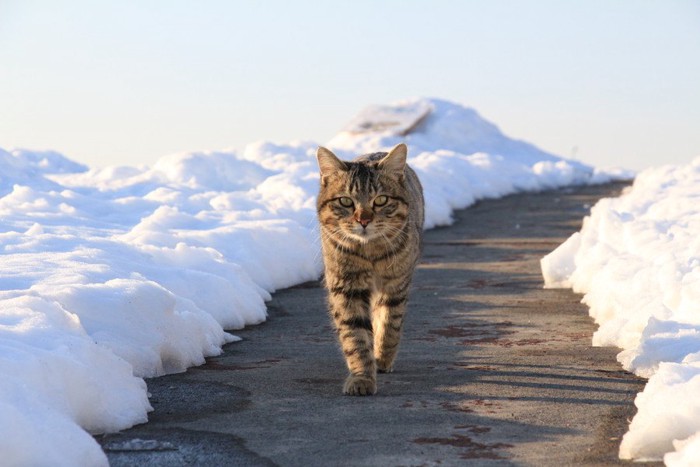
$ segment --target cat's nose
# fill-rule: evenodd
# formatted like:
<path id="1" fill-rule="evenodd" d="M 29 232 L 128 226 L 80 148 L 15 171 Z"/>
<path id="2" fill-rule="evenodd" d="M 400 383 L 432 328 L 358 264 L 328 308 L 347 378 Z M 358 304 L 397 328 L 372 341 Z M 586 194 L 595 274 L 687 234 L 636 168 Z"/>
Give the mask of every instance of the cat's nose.
<path id="1" fill-rule="evenodd" d="M 360 210 L 355 211 L 354 216 L 355 221 L 361 224 L 364 230 L 368 225 L 373 219 L 372 212 L 367 212 L 369 211 L 362 209 L 358 209 Z"/>
<path id="2" fill-rule="evenodd" d="M 361 224 L 363 228 L 366 228 L 368 224 L 372 221 L 373 216 L 369 215 L 368 216 L 366 212 L 356 212 L 354 218 L 357 222 Z"/>

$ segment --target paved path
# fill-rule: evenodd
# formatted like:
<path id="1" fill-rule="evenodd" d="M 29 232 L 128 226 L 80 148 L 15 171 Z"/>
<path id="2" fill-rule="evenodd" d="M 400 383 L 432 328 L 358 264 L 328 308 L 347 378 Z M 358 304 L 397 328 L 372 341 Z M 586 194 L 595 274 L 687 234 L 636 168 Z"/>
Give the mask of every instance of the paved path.
<path id="1" fill-rule="evenodd" d="M 147 381 L 155 410 L 147 424 L 119 434 L 98 437 L 114 466 L 139 465 L 425 466 L 436 465 L 616 465 L 619 440 L 635 410 L 632 401 L 645 382 L 621 370 L 615 359 L 616 349 L 590 347 L 594 326 L 578 296 L 567 290 L 543 290 L 538 260 L 580 227 L 582 218 L 599 197 L 617 195 L 621 184 L 513 196 L 484 202 L 456 214 L 456 224 L 427 232 L 424 254 L 415 279 L 400 353 L 393 374 L 379 375 L 377 396 L 361 398 L 343 396 L 340 391 L 346 371 L 325 311 L 323 290 L 316 281 L 278 292 L 269 304 L 269 322 L 237 332 L 244 340 L 227 346 L 223 355 L 185 373 Z M 129 441 L 137 438 L 150 441 L 137 452 Z"/>

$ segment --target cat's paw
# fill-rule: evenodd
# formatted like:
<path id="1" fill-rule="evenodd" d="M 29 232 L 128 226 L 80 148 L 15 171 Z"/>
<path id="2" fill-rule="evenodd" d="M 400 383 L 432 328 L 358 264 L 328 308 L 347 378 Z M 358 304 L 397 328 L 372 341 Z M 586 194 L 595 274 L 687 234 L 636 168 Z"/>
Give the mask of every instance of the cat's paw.
<path id="1" fill-rule="evenodd" d="M 376 380 L 367 376 L 361 375 L 350 375 L 345 382 L 343 391 L 346 395 L 359 396 L 366 396 L 375 394 L 377 390 Z"/>
<path id="2" fill-rule="evenodd" d="M 383 373 L 389 373 L 393 372 L 393 358 L 389 359 L 380 357 L 376 357 L 376 363 L 378 372 Z"/>

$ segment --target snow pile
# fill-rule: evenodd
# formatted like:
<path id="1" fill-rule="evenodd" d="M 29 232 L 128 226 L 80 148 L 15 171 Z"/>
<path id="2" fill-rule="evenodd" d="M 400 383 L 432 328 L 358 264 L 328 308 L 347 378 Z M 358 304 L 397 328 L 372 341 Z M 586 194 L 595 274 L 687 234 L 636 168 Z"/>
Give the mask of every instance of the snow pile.
<path id="1" fill-rule="evenodd" d="M 220 353 L 222 345 L 237 338 L 224 331 L 262 322 L 266 317 L 265 303 L 271 291 L 320 277 L 321 260 L 315 211 L 318 176 L 315 155 L 317 143 L 295 142 L 281 145 L 263 142 L 248 145 L 243 151 L 203 152 L 165 156 L 152 167 L 110 167 L 91 170 L 53 152 L 0 151 L 0 419 L 0 451 L 5 465 L 97 465 L 107 460 L 89 433 L 117 431 L 146 421 L 150 407 L 143 378 L 177 372 Z M 522 190 L 537 190 L 576 183 L 597 183 L 609 177 L 579 163 L 567 161 L 507 137 L 473 111 L 448 102 L 423 99 L 383 107 L 382 118 L 423 108 L 423 115 L 405 138 L 396 136 L 389 130 L 360 133 L 342 132 L 327 145 L 347 157 L 389 148 L 402 139 L 409 143 L 412 164 L 425 185 L 428 227 L 451 223 L 451 210 L 468 206 L 479 198 L 496 197 Z"/>
<path id="2" fill-rule="evenodd" d="M 700 460 L 700 297 L 700 157 L 689 165 L 681 167 L 669 166 L 649 169 L 638 176 L 632 188 L 619 198 L 602 200 L 595 205 L 581 230 L 541 261 L 546 287 L 569 287 L 584 295 L 584 300 L 599 327 L 593 338 L 593 344 L 599 346 L 616 346 L 624 349 L 617 357 L 625 368 L 650 380 L 635 402 L 639 410 L 621 444 L 620 457 L 624 459 L 659 459 L 675 448 L 678 452 L 665 455 L 664 460 L 670 465 L 689 465 L 689 459 Z"/>
<path id="3" fill-rule="evenodd" d="M 371 126 L 379 127 L 380 131 L 358 132 L 363 125 L 355 118 L 346 130 L 339 133 L 326 145 L 343 158 L 350 159 L 359 154 L 375 151 L 379 148 L 390 148 L 402 141 L 409 145 L 409 163 L 417 172 L 424 187 L 426 203 L 426 228 L 451 224 L 451 211 L 467 207 L 479 199 L 494 198 L 521 191 L 535 191 L 570 185 L 603 183 L 616 179 L 630 179 L 633 174 L 627 171 L 602 171 L 575 161 L 567 160 L 543 151 L 528 143 L 508 138 L 493 124 L 481 118 L 475 110 L 438 99 L 403 100 L 391 106 L 372 106 L 371 113 L 381 114 L 385 121 L 397 122 L 399 129 L 410 129 L 410 133 L 398 136 L 392 126 L 381 132 L 382 126 L 373 121 Z M 423 117 L 426 108 L 432 111 Z M 407 114 L 413 115 L 414 119 L 407 118 Z"/>

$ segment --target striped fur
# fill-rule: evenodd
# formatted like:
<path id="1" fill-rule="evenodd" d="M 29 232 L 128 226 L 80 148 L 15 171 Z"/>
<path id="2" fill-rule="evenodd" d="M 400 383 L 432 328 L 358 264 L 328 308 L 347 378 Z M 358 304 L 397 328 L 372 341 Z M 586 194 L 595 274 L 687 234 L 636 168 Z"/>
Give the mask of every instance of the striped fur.
<path id="1" fill-rule="evenodd" d="M 324 148 L 319 148 L 317 155 L 321 172 L 321 186 L 317 204 L 325 268 L 325 284 L 328 291 L 329 310 L 336 328 L 350 374 L 345 382 L 344 393 L 352 395 L 370 395 L 376 393 L 376 372 L 391 372 L 398 347 L 411 278 L 420 253 L 424 215 L 422 188 L 415 172 L 406 165 L 407 147 L 400 143 L 388 153 L 382 152 L 364 155 L 351 162 L 340 161 L 332 152 Z"/>

